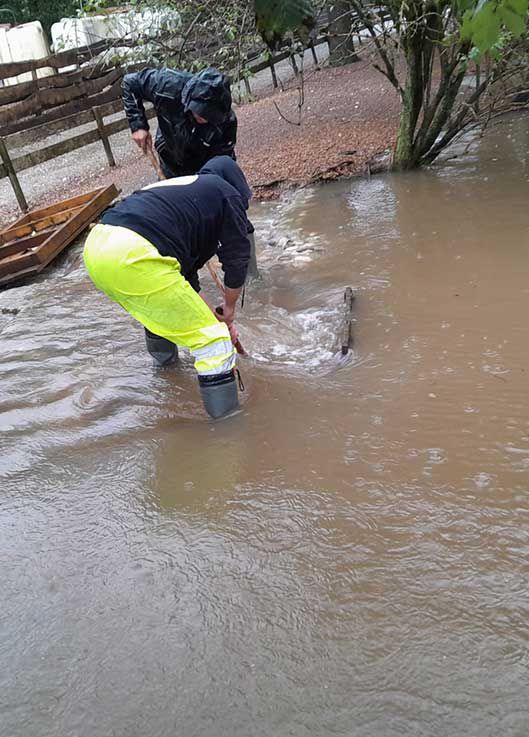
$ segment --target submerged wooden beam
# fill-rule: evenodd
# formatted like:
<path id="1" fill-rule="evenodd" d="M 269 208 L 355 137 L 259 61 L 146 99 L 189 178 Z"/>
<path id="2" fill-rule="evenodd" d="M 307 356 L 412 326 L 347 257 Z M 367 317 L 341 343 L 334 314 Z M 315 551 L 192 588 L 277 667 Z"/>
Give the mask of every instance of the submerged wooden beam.
<path id="1" fill-rule="evenodd" d="M 344 302 L 342 324 L 340 334 L 341 354 L 346 356 L 353 346 L 354 340 L 352 329 L 352 310 L 355 297 L 351 287 L 346 287 L 343 299 Z"/>

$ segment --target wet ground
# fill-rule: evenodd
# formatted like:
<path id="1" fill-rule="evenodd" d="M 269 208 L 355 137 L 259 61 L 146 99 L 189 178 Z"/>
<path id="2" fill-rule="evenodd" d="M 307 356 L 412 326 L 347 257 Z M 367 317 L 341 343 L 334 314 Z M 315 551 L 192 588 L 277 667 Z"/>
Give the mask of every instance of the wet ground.
<path id="1" fill-rule="evenodd" d="M 203 415 L 189 357 L 175 370 L 154 371 L 145 353 L 140 328 L 92 288 L 81 265 L 79 249 L 70 250 L 50 277 L 0 295 L 0 306 L 22 311 L 2 316 L 1 485 L 0 734 L 16 736 L 218 737 L 491 735 L 525 736 L 529 727 L 528 672 L 529 435 L 527 387 L 529 348 L 529 236 L 527 216 L 529 127 L 526 120 L 499 125 L 464 159 L 450 160 L 434 171 L 337 183 L 299 191 L 286 201 L 255 206 L 252 215 L 260 235 L 262 283 L 251 287 L 240 319 L 241 339 L 254 358 L 240 364 L 246 386 L 241 414 L 216 424 Z M 355 288 L 355 350 L 345 366 L 337 359 L 340 304 L 346 284 Z"/>

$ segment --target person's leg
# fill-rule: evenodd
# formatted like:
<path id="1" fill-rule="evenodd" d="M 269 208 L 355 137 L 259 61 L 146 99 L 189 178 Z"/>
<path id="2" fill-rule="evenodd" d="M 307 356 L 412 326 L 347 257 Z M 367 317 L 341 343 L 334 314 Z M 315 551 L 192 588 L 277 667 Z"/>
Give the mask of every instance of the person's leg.
<path id="1" fill-rule="evenodd" d="M 176 362 L 178 358 L 178 350 L 177 346 L 168 340 L 151 332 L 146 328 L 144 328 L 146 345 L 148 351 L 152 357 L 155 366 L 162 367 L 170 366 Z"/>
<path id="2" fill-rule="evenodd" d="M 223 414 L 237 406 L 237 393 L 234 374 L 235 354 L 227 326 L 218 321 L 210 309 L 181 274 L 179 262 L 175 258 L 161 256 L 155 247 L 133 231 L 116 226 L 98 225 L 92 231 L 86 242 L 84 256 L 88 271 L 96 286 L 121 305 L 150 332 L 175 344 L 189 348 L 195 358 L 195 366 L 202 386 L 206 382 L 209 390 L 214 386 L 213 396 L 221 397 L 219 408 L 215 407 L 215 402 L 206 401 L 213 392 L 202 393 L 206 408 L 213 416 L 220 416 L 217 411 Z"/>

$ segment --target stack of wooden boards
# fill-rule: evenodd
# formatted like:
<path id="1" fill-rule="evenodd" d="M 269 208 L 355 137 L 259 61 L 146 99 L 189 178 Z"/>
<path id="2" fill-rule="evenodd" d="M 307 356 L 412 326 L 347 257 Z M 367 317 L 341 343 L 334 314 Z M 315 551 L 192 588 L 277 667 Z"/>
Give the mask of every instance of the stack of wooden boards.
<path id="1" fill-rule="evenodd" d="M 0 285 L 19 279 L 23 276 L 40 272 L 98 216 L 115 198 L 119 193 L 114 184 L 31 211 L 0 232 Z"/>

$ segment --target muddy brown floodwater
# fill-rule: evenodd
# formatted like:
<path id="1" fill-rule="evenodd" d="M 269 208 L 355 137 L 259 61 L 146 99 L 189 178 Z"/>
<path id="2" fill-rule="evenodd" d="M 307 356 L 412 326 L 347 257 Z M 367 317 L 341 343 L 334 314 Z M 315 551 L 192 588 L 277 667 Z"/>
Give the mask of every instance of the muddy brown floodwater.
<path id="1" fill-rule="evenodd" d="M 262 284 L 251 287 L 240 321 L 242 339 L 254 358 L 241 365 L 247 389 L 240 415 L 216 424 L 203 415 L 189 358 L 176 369 L 153 371 L 143 347 L 141 329 L 90 286 L 76 247 L 47 278 L 2 294 L 2 306 L 23 306 L 19 314 L 2 316 L 1 481 L 0 733 L 9 737 L 260 737 L 526 736 L 529 729 L 529 322 L 528 119 L 502 123 L 464 158 L 451 160 L 432 171 L 338 183 L 299 191 L 281 203 L 256 205 L 252 213 L 261 237 Z M 355 354 L 344 366 L 336 359 L 339 304 L 346 284 L 355 289 Z"/>

